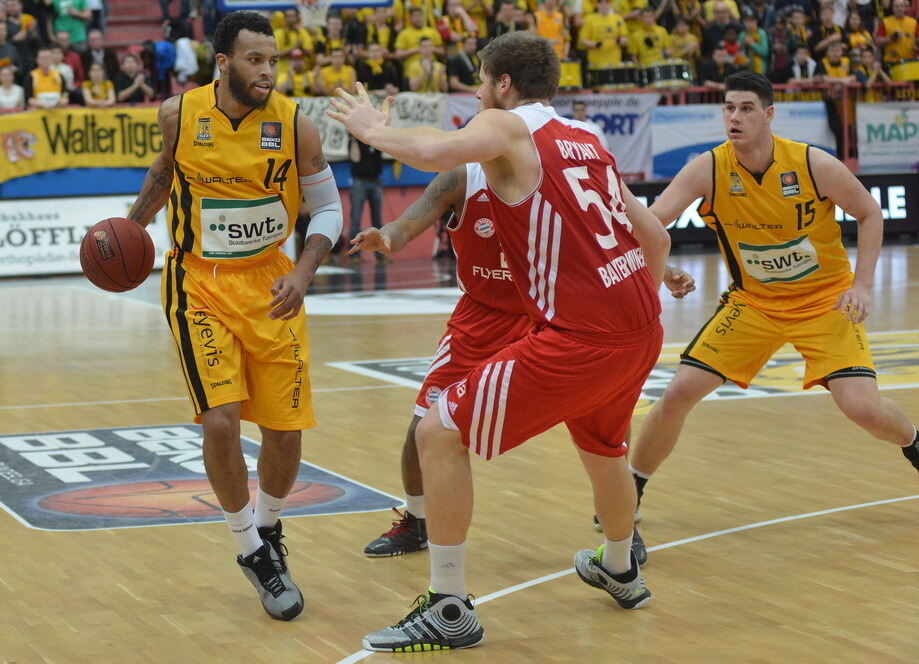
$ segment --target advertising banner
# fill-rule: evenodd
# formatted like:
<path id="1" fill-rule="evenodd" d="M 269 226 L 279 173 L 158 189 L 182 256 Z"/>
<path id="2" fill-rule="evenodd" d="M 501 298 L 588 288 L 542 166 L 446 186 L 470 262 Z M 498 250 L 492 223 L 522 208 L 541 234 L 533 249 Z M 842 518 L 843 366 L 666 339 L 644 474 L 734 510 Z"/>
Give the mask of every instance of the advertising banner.
<path id="1" fill-rule="evenodd" d="M 856 113 L 859 165 L 863 170 L 891 170 L 916 169 L 919 162 L 919 102 L 899 102 L 897 103 L 860 103 L 856 105 Z"/>
<path id="2" fill-rule="evenodd" d="M 26 199 L 6 200 L 0 203 L 0 276 L 19 276 L 49 274 L 81 274 L 79 259 L 80 243 L 87 230 L 99 221 L 111 217 L 125 217 L 135 200 L 135 196 L 103 196 L 48 199 Z M 159 212 L 152 223 L 147 227 L 156 248 L 155 268 L 163 267 L 165 251 L 170 247 L 164 209 Z"/>
<path id="3" fill-rule="evenodd" d="M 660 95 L 656 93 L 636 94 L 610 94 L 564 95 L 555 98 L 552 103 L 558 113 L 566 117 L 572 117 L 572 102 L 585 101 L 587 118 L 602 128 L 611 152 L 616 158 L 620 172 L 627 175 L 634 175 L 638 179 L 645 179 L 650 176 L 652 164 L 651 141 L 651 112 L 659 101 Z M 478 101 L 473 95 L 448 95 L 442 128 L 447 130 L 456 129 L 466 125 L 478 111 Z"/>
<path id="4" fill-rule="evenodd" d="M 33 111 L 0 115 L 0 138 L 3 144 L 3 152 L 0 156 L 0 182 L 40 172 L 69 168 L 105 167 L 149 167 L 162 149 L 163 141 L 157 122 L 157 107 L 106 109 L 70 108 L 48 111 Z"/>
<path id="5" fill-rule="evenodd" d="M 326 116 L 325 112 L 329 107 L 329 97 L 301 97 L 294 100 L 299 103 L 301 111 L 309 118 L 316 127 L 321 137 L 323 153 L 328 161 L 341 161 L 348 159 L 349 135 L 347 130 L 341 123 Z"/>
<path id="6" fill-rule="evenodd" d="M 653 179 L 672 178 L 692 158 L 726 141 L 722 116 L 722 106 L 714 104 L 654 107 L 652 114 Z M 835 155 L 836 140 L 828 125 L 825 105 L 822 101 L 814 102 L 793 102 L 777 103 L 771 130 L 776 134 L 795 141 L 807 142 Z"/>
<path id="7" fill-rule="evenodd" d="M 660 97 L 658 93 L 642 93 L 640 94 L 607 94 L 567 95 L 556 97 L 553 101 L 553 105 L 559 114 L 568 117 L 572 116 L 571 110 L 572 104 L 575 100 L 585 102 L 587 118 L 601 127 L 606 137 L 609 149 L 616 159 L 619 171 L 628 179 L 647 179 L 652 171 L 652 148 L 650 127 L 652 118 L 652 111 L 657 107 Z"/>

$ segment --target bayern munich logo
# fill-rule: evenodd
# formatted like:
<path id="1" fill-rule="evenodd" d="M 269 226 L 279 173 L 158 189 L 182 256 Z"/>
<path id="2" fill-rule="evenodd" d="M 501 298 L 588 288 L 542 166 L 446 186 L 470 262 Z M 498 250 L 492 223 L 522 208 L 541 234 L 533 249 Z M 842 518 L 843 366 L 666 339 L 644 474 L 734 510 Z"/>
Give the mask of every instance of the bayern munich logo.
<path id="1" fill-rule="evenodd" d="M 495 232 L 495 226 L 493 221 L 487 218 L 481 218 L 475 222 L 474 227 L 475 233 L 481 237 L 485 238 L 489 238 L 493 236 Z"/>
<path id="2" fill-rule="evenodd" d="M 425 401 L 429 407 L 434 405 L 438 400 L 441 394 L 441 389 L 435 386 L 431 386 L 425 393 Z"/>

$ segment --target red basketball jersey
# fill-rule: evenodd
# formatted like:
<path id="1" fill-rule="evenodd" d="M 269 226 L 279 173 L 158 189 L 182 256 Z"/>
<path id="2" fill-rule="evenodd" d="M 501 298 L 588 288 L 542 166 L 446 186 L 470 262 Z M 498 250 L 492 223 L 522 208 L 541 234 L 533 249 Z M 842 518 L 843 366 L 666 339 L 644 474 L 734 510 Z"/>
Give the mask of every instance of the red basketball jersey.
<path id="1" fill-rule="evenodd" d="M 621 194 L 621 181 L 613 157 L 581 123 L 558 116 L 552 107 L 534 103 L 511 110 L 526 122 L 538 153 L 542 173 L 536 189 L 521 201 L 509 205 L 488 186 L 492 213 L 510 272 L 531 316 L 562 330 L 568 330 L 596 340 L 644 329 L 660 316 L 660 302 L 637 239 L 632 235 Z"/>
<path id="2" fill-rule="evenodd" d="M 491 308 L 506 312 L 524 314 L 526 310 L 514 284 L 497 235 L 490 202 L 492 195 L 488 192 L 484 174 L 479 164 L 466 164 L 466 188 L 464 205 L 461 213 L 450 220 L 448 226 L 457 260 L 457 277 L 460 288 L 472 299 Z"/>

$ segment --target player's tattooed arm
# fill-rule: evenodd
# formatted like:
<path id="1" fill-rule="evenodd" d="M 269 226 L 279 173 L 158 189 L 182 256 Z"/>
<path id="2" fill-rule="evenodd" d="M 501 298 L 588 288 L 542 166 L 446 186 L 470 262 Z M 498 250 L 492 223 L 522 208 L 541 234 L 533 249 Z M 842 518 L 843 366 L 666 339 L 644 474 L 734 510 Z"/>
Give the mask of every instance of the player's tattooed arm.
<path id="1" fill-rule="evenodd" d="M 439 174 L 429 183 L 421 197 L 412 203 L 399 218 L 385 225 L 380 229 L 369 229 L 360 233 L 351 241 L 352 247 L 349 253 L 354 253 L 361 250 L 394 253 L 399 251 L 430 227 L 445 214 L 452 210 L 457 215 L 461 214 L 465 196 L 466 182 L 466 166 L 462 165 Z"/>
<path id="2" fill-rule="evenodd" d="M 146 174 L 141 190 L 128 215 L 129 218 L 145 226 L 151 222 L 156 214 L 166 203 L 170 194 L 173 176 L 175 143 L 177 138 L 180 102 L 180 97 L 176 96 L 166 100 L 159 109 L 158 122 L 163 138 L 163 149 Z"/>

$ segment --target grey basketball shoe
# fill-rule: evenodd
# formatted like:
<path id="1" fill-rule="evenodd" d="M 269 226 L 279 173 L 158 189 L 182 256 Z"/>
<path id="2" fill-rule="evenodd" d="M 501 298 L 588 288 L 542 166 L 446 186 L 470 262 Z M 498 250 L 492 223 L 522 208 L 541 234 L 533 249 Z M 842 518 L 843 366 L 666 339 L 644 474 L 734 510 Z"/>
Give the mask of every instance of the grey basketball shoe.
<path id="1" fill-rule="evenodd" d="M 285 537 L 283 533 L 282 525 L 279 519 L 274 526 L 258 528 L 258 535 L 264 541 L 268 542 L 277 555 L 278 563 L 277 567 L 282 579 L 286 585 L 292 585 L 292 580 L 286 560 L 288 554 L 288 550 L 286 546 L 282 541 Z"/>
<path id="2" fill-rule="evenodd" d="M 484 640 L 484 631 L 480 625 L 469 595 L 465 600 L 456 596 L 430 592 L 415 599 L 415 607 L 404 619 L 395 625 L 369 634 L 361 642 L 366 650 L 390 652 L 415 652 L 467 648 L 477 645 Z"/>
<path id="3" fill-rule="evenodd" d="M 649 602 L 652 596 L 649 590 L 645 587 L 634 552 L 631 552 L 631 569 L 623 574 L 613 574 L 601 565 L 603 545 L 597 550 L 584 549 L 574 555 L 574 566 L 577 573 L 582 580 L 589 585 L 603 590 L 610 594 L 622 608 L 631 609 L 636 609 Z"/>
<path id="4" fill-rule="evenodd" d="M 282 577 L 280 557 L 269 542 L 263 541 L 262 546 L 247 557 L 237 556 L 237 562 L 247 578 L 257 590 L 264 609 L 274 619 L 287 621 L 292 619 L 302 612 L 304 605 L 302 593 L 290 580 Z"/>

